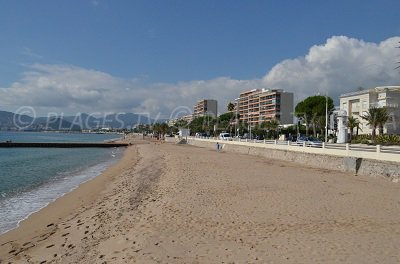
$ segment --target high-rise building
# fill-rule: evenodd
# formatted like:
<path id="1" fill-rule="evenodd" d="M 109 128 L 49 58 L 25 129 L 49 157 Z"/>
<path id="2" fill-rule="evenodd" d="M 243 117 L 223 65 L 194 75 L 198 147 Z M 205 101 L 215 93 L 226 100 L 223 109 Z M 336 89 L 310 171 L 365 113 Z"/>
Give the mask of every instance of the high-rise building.
<path id="1" fill-rule="evenodd" d="M 255 125 L 270 120 L 275 119 L 282 124 L 293 124 L 293 109 L 294 105 L 293 98 L 293 93 L 285 92 L 281 90 L 252 89 L 241 93 L 239 98 L 237 100 L 236 107 L 240 117 L 240 120 L 246 122 L 251 125 Z"/>
<path id="2" fill-rule="evenodd" d="M 193 116 L 194 118 L 202 116 L 209 115 L 215 117 L 217 117 L 218 111 L 217 105 L 217 101 L 216 100 L 208 99 L 204 99 L 199 101 L 194 105 L 194 109 Z"/>
<path id="3" fill-rule="evenodd" d="M 391 117 L 384 127 L 384 133 L 393 134 L 400 134 L 400 86 L 384 86 L 343 94 L 340 97 L 340 109 L 346 111 L 348 116 L 351 116 L 357 119 L 360 123 L 360 128 L 359 134 L 370 134 L 372 130 L 367 121 L 361 118 L 361 116 L 365 115 L 370 107 L 386 107 Z"/>

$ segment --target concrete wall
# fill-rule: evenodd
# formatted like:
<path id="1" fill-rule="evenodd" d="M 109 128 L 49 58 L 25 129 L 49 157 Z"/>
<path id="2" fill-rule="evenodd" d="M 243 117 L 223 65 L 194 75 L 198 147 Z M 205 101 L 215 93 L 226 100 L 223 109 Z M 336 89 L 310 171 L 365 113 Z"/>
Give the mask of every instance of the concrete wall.
<path id="1" fill-rule="evenodd" d="M 381 161 L 349 156 L 344 157 L 317 153 L 310 153 L 286 150 L 274 149 L 263 147 L 263 145 L 259 146 L 249 145 L 249 143 L 245 144 L 218 141 L 222 146 L 222 151 L 244 154 L 259 156 L 271 159 L 284 160 L 312 167 L 353 173 L 358 175 L 362 175 L 376 177 L 384 177 L 394 182 L 398 182 L 400 178 L 400 162 L 395 162 Z M 188 139 L 188 144 L 196 146 L 216 149 L 216 142 L 209 140 Z"/>

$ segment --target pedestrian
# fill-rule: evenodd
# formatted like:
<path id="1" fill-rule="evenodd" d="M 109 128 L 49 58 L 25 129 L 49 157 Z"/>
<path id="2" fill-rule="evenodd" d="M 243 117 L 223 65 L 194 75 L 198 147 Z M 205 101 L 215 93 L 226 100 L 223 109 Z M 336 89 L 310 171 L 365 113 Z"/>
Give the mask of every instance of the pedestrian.
<path id="1" fill-rule="evenodd" d="M 216 144 L 217 153 L 218 151 L 219 153 L 220 147 L 220 145 L 218 141 Z"/>

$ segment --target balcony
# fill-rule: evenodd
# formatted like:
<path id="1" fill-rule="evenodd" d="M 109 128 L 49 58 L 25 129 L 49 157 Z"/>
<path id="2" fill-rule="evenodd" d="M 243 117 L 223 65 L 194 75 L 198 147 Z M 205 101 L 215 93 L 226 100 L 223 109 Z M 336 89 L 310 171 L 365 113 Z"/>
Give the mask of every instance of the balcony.
<path id="1" fill-rule="evenodd" d="M 370 107 L 374 107 L 378 108 L 380 107 L 395 108 L 399 108 L 399 104 L 397 103 L 388 103 L 384 101 L 382 101 L 380 102 L 370 103 L 369 105 Z"/>

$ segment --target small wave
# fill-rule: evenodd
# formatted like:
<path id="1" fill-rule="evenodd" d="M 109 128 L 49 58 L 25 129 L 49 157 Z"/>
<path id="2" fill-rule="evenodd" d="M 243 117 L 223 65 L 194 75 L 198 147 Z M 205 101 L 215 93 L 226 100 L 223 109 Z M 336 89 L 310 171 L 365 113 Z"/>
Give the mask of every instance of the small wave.
<path id="1" fill-rule="evenodd" d="M 27 218 L 32 214 L 47 206 L 50 203 L 54 201 L 58 198 L 75 189 L 81 184 L 98 176 L 108 167 L 117 161 L 119 159 L 113 157 L 107 161 L 85 169 L 81 171 L 68 174 L 69 173 L 61 173 L 62 177 L 57 177 L 57 179 L 32 190 L 8 197 L 5 193 L 0 193 L 1 197 L 4 197 L 0 201 L 0 235 L 19 226 L 19 223 Z"/>

